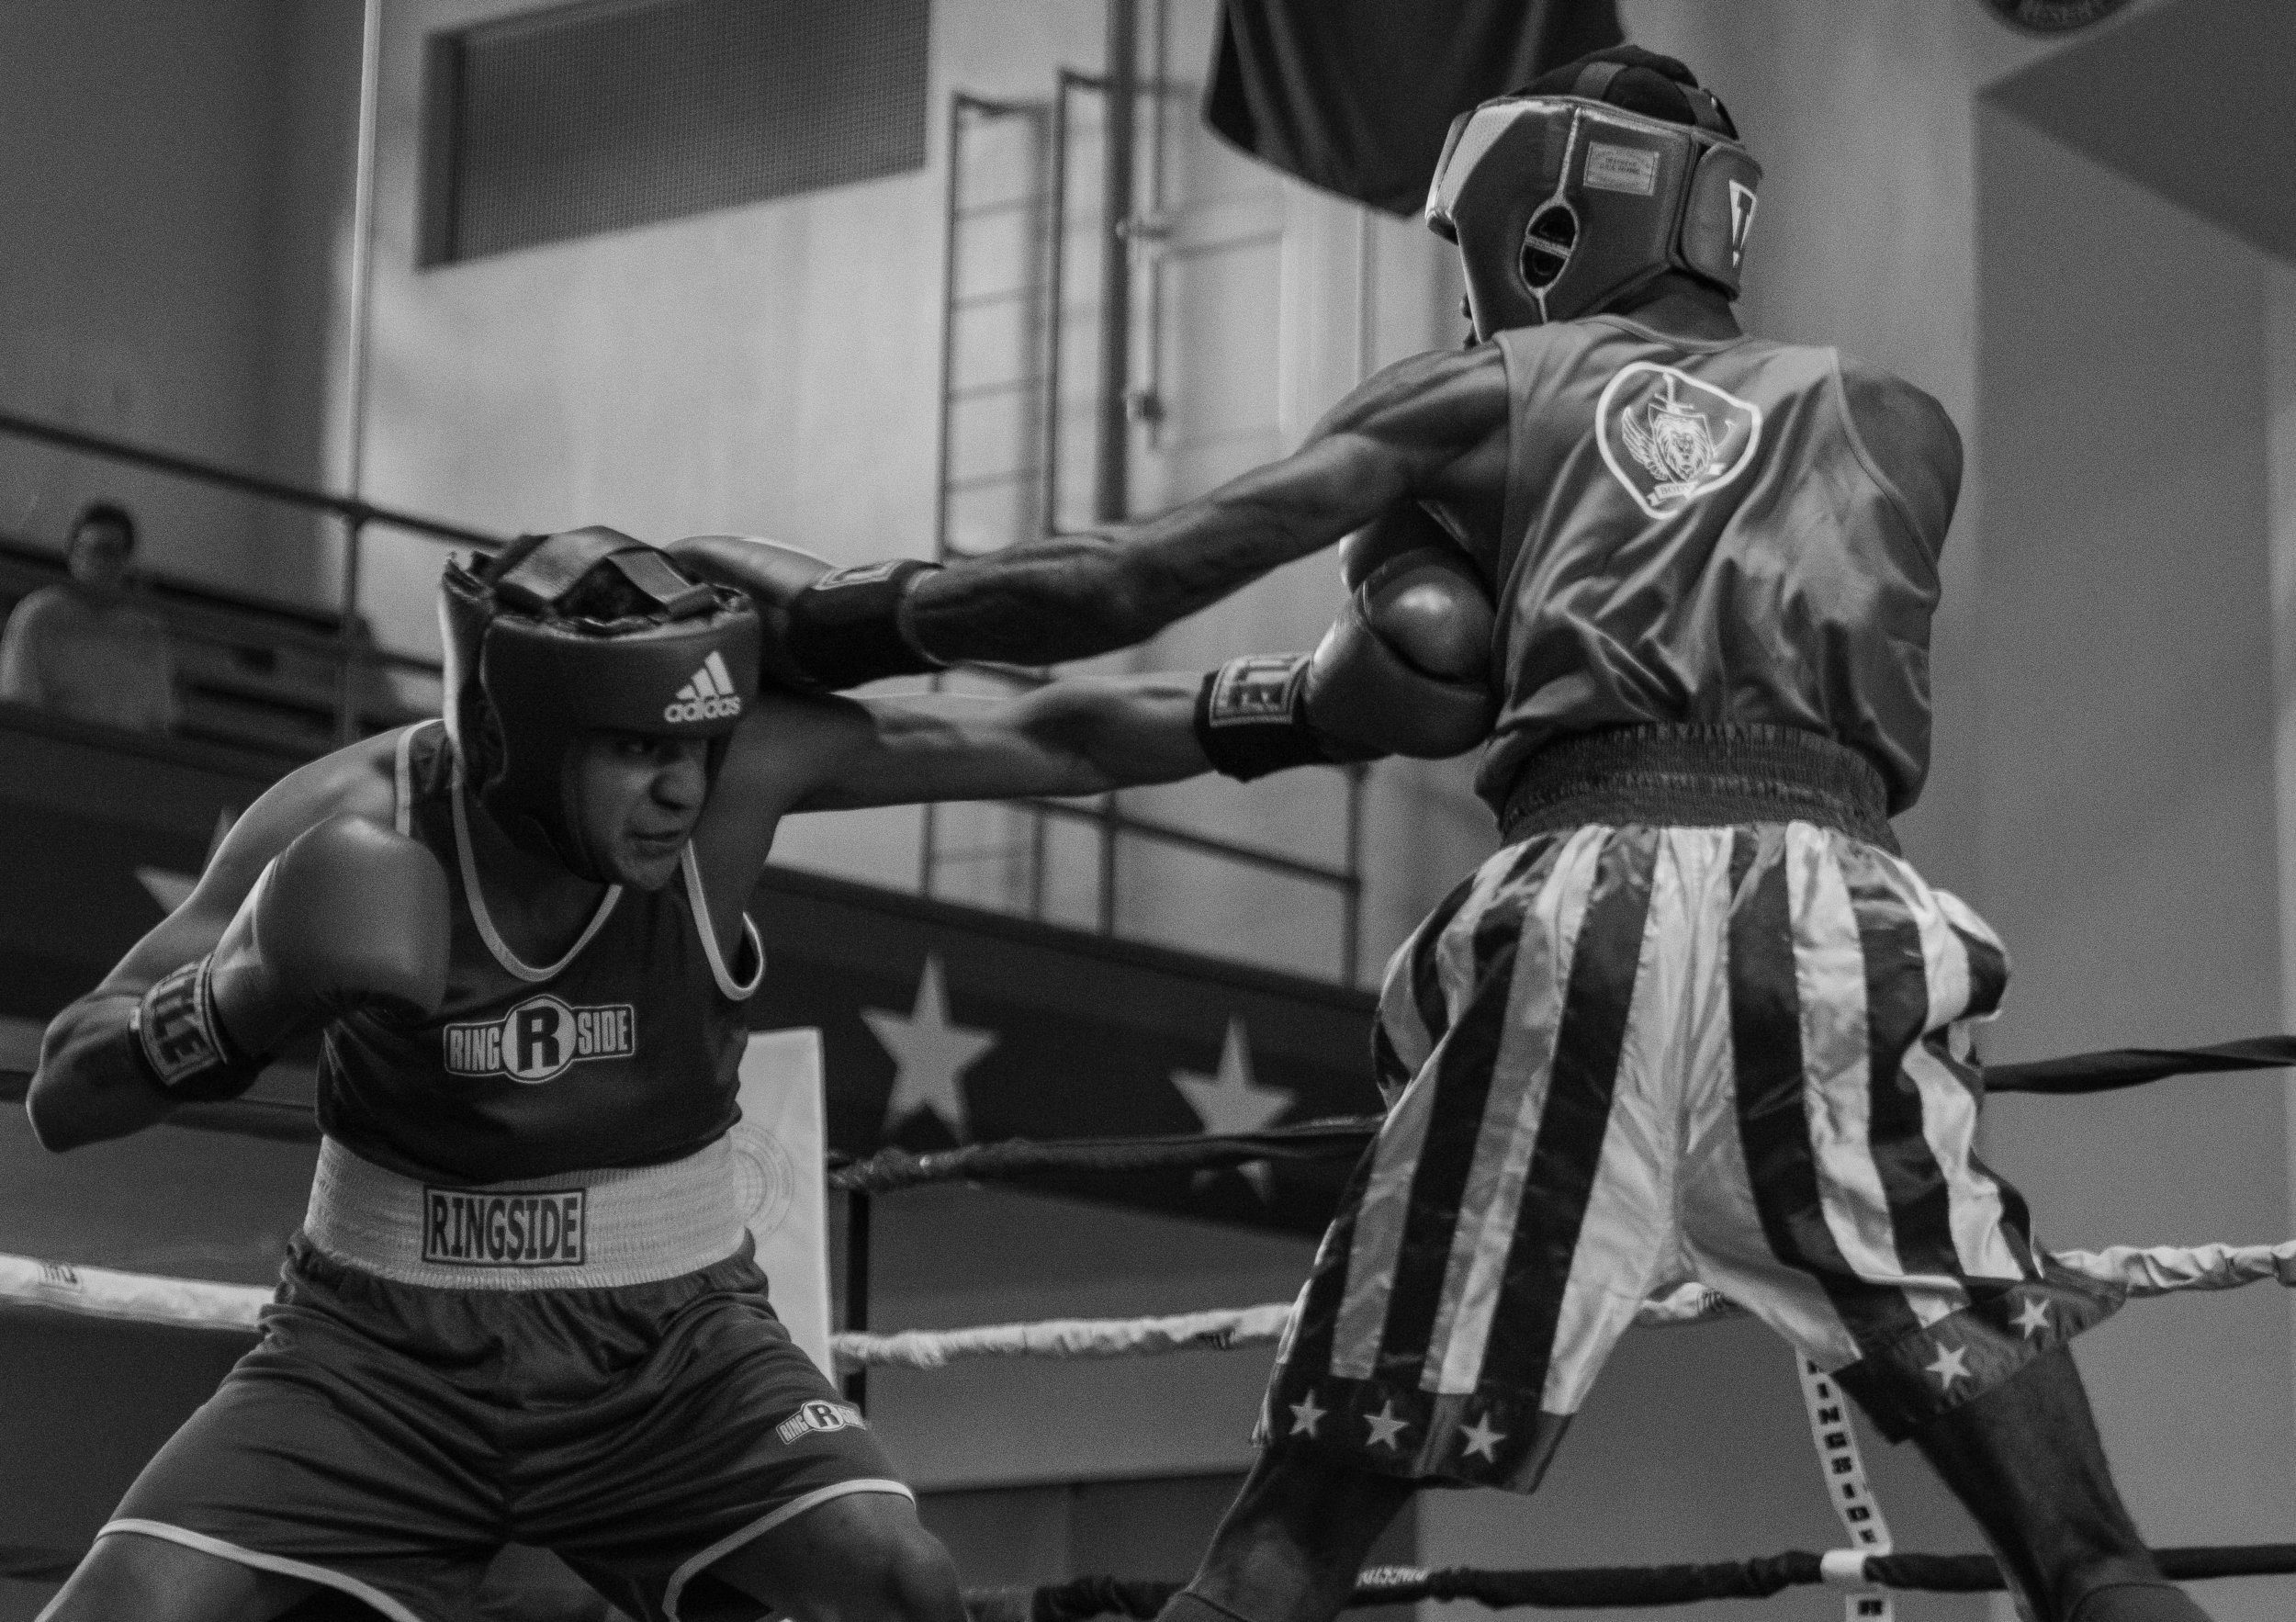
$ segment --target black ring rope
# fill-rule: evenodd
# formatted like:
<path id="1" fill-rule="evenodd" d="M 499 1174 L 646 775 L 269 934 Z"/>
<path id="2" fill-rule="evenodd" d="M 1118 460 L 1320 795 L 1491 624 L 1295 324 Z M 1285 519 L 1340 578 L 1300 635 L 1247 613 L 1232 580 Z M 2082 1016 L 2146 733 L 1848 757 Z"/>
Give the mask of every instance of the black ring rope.
<path id="1" fill-rule="evenodd" d="M 1227 1168 L 1255 1161 L 1350 1161 L 1360 1155 L 1379 1128 L 1380 1116 L 1335 1118 L 1244 1134 L 1065 1140 L 1040 1143 L 1019 1139 L 919 1155 L 894 1147 L 830 1171 L 832 1188 L 872 1194 L 950 1181 L 1017 1181 L 1038 1176 L 1090 1172 L 1110 1174 Z M 2065 1096 L 2117 1090 L 2181 1075 L 2296 1066 L 2296 1036 L 2277 1035 L 2189 1049 L 2124 1048 L 1983 1068 L 1986 1093 Z"/>
<path id="2" fill-rule="evenodd" d="M 1350 1601 L 1354 1607 L 1397 1605 L 1426 1600 L 1471 1600 L 1491 1608 L 1606 1608 L 1690 1604 L 1718 1599 L 1767 1597 L 1788 1588 L 1823 1584 L 1822 1557 L 1814 1551 L 1790 1550 L 1749 1560 L 1642 1567 L 1512 1570 L 1377 1568 L 1362 1573 Z M 965 1601 L 973 1622 L 1083 1622 L 1086 1618 L 1110 1615 L 1149 1622 L 1182 1584 L 1092 1575 L 1041 1587 L 969 1591 Z M 1960 1593 L 1999 1591 L 2007 1586 L 1991 1555 L 1896 1554 L 1866 1557 L 1863 1584 L 1909 1592 Z M 2154 1551 L 2166 1576 L 2178 1582 L 2296 1572 L 2296 1544 L 2164 1549 Z"/>
<path id="3" fill-rule="evenodd" d="M 884 1192 L 931 1183 L 971 1180 L 1010 1180 L 1066 1172 L 1127 1173 L 1229 1168 L 1252 1162 L 1353 1159 L 1369 1143 L 1379 1116 L 1335 1118 L 1251 1133 L 1066 1140 L 1041 1143 L 1021 1139 L 921 1155 L 893 1148 L 830 1169 L 830 1186 L 849 1191 Z M 1982 1067 L 1986 1093 L 2071 1096 L 2116 1090 L 2179 1076 L 2296 1066 L 2296 1035 L 2272 1035 L 2193 1048 L 2123 1048 Z M 245 1098 L 183 1106 L 167 1119 L 170 1125 L 274 1141 L 317 1143 L 321 1136 L 310 1105 L 281 1100 Z M 21 1100 L 28 1076 L 0 1072 L 0 1101 Z"/>
<path id="4" fill-rule="evenodd" d="M 1425 1600 L 1471 1600 L 1491 1608 L 1604 1608 L 1690 1604 L 1716 1599 L 1768 1597 L 1790 1587 L 1822 1585 L 1822 1556 L 1808 1550 L 1789 1550 L 1744 1560 L 1653 1566 L 1515 1570 L 1373 1568 L 1360 1575 L 1350 1603 L 1356 1607 L 1407 1604 Z M 1109 1615 L 1149 1622 L 1183 1585 L 1172 1581 L 1087 1576 L 1049 1585 L 967 1591 L 964 1601 L 973 1622 L 1082 1622 Z M 1908 1592 L 1969 1593 L 2002 1590 L 2006 1585 L 1992 1556 L 1908 1553 L 1865 1557 L 1864 1584 Z M 2180 1582 L 2296 1573 L 2296 1543 L 2274 1545 L 2169 1548 L 2153 1551 L 2166 1577 Z M 0 1544 L 0 1579 L 58 1583 L 72 1572 L 84 1551 Z"/>

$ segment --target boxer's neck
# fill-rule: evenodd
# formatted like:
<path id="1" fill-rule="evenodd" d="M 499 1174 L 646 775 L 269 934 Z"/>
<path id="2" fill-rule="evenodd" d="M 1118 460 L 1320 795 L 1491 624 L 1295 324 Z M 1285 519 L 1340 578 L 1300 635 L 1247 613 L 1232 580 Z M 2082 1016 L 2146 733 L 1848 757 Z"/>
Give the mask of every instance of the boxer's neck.
<path id="1" fill-rule="evenodd" d="M 1604 311 L 1630 318 L 1638 324 L 1665 335 L 1702 342 L 1734 339 L 1744 335 L 1729 302 L 1717 290 L 1684 276 L 1670 272 Z"/>
<path id="2" fill-rule="evenodd" d="M 587 928 L 607 887 L 570 873 L 566 867 L 512 840 L 473 794 L 465 793 L 473 864 L 485 903 L 506 943 L 523 959 L 532 962 L 555 961 Z"/>

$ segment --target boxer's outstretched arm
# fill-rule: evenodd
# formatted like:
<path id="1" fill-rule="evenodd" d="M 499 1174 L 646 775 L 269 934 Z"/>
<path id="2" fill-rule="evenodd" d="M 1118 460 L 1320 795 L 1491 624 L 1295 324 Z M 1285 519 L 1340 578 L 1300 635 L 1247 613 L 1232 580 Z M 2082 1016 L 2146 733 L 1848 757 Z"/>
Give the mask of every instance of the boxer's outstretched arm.
<path id="1" fill-rule="evenodd" d="M 1296 453 L 1164 514 L 1095 534 L 1024 542 L 924 578 L 909 596 L 910 626 L 918 645 L 942 660 L 985 659 L 1041 665 L 1129 647 L 1287 562 L 1333 544 L 1407 495 L 1441 495 L 1455 467 L 1495 440 L 1503 456 L 1509 412 L 1503 362 L 1494 346 L 1415 356 L 1376 375 L 1339 403 Z"/>
<path id="2" fill-rule="evenodd" d="M 754 811 L 770 815 L 951 800 L 1089 794 L 1118 787 L 1176 781 L 1210 769 L 1193 728 L 1201 673 L 1071 679 L 1007 699 L 944 693 L 865 699 L 784 699 L 772 702 L 764 748 L 749 751 L 737 743 L 720 781 Z"/>

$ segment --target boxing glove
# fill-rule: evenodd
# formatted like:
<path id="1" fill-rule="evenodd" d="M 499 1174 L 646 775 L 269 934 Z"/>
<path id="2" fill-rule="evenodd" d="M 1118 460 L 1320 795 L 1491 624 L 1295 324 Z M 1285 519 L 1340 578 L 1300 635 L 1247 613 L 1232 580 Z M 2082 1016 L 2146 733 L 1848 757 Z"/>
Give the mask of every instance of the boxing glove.
<path id="1" fill-rule="evenodd" d="M 272 1055 L 294 1037 L 354 1009 L 373 1009 L 409 1019 L 433 1015 L 443 1000 L 452 919 L 445 875 L 425 846 L 364 820 L 343 816 L 298 835 L 264 870 L 210 952 L 169 973 L 141 997 L 133 1020 L 134 1036 L 149 1076 L 164 1090 L 185 1098 L 226 1098 L 244 1090 Z"/>
<path id="2" fill-rule="evenodd" d="M 1338 751 L 1441 758 L 1460 753 L 1484 740 L 1496 715 L 1497 704 L 1488 676 L 1494 617 L 1489 596 L 1468 558 L 1447 544 L 1403 552 L 1379 564 L 1364 580 L 1309 659 L 1302 689 L 1302 715 L 1309 728 Z"/>
<path id="3" fill-rule="evenodd" d="M 687 537 L 669 548 L 683 566 L 703 578 L 746 591 L 758 607 L 764 628 L 761 673 L 767 681 L 803 692 L 835 691 L 888 676 L 923 673 L 942 666 L 917 645 L 907 622 L 906 597 L 919 577 L 940 567 L 917 559 L 895 559 L 839 569 L 800 548 L 755 538 L 716 535 Z"/>

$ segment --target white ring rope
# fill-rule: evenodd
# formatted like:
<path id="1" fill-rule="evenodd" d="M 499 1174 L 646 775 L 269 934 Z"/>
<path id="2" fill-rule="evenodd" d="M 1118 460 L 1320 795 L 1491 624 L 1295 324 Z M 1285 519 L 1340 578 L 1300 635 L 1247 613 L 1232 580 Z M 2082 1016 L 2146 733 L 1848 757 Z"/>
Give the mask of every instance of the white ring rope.
<path id="1" fill-rule="evenodd" d="M 942 1331 L 914 1330 L 890 1334 L 841 1333 L 831 1336 L 832 1347 L 840 1365 L 934 1369 L 958 1358 L 985 1357 L 1094 1357 L 1156 1354 L 1188 1349 L 1217 1349 L 1274 1344 L 1279 1337 L 1291 1303 L 1282 1302 L 1171 1316 L 1117 1320 L 1063 1319 Z"/>
<path id="2" fill-rule="evenodd" d="M 57 1309 L 79 1314 L 187 1327 L 244 1331 L 255 1328 L 258 1311 L 273 1298 L 270 1289 L 176 1278 L 0 1255 L 0 1301 Z"/>
<path id="3" fill-rule="evenodd" d="M 839 1364 L 932 1369 L 958 1358 L 983 1357 L 1099 1357 L 1270 1345 L 1278 1339 L 1291 1303 L 1282 1302 L 1169 1316 L 1104 1320 L 1064 1319 L 940 1331 L 833 1335 L 832 1348 Z M 244 1332 L 254 1330 L 261 1309 L 274 1298 L 271 1289 L 173 1278 L 0 1255 L 0 1302 L 150 1324 Z M 2124 1246 L 2054 1253 L 2054 1260 L 2075 1273 L 2123 1287 L 2132 1298 L 2230 1289 L 2267 1280 L 2296 1287 L 2296 1239 L 2271 1245 Z M 1635 1318 L 1638 1326 L 1663 1327 L 1737 1315 L 1739 1310 L 1716 1292 L 1693 1282 L 1645 1301 Z"/>

